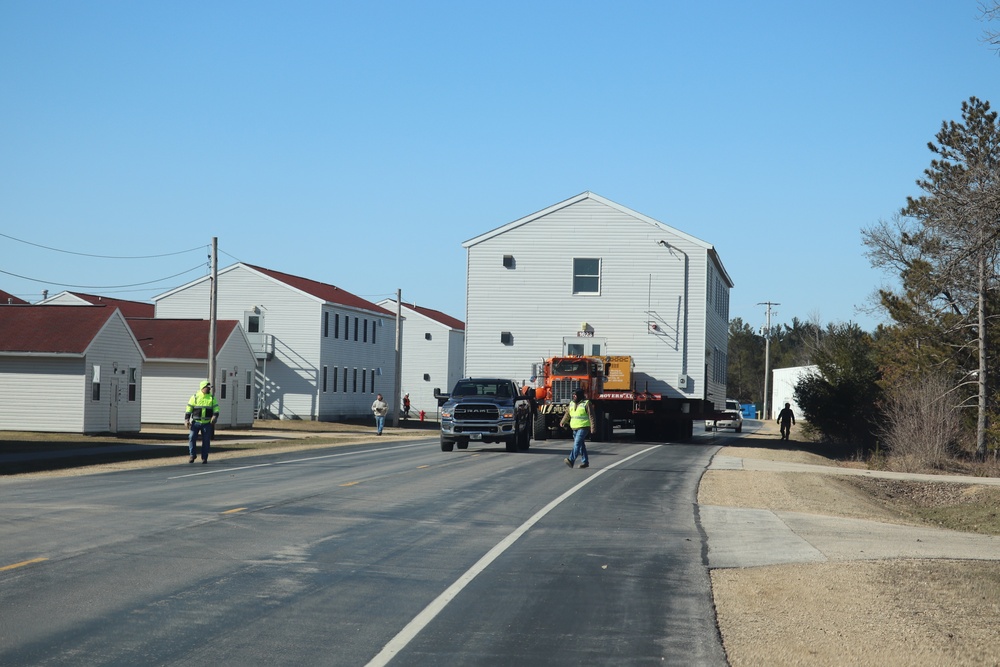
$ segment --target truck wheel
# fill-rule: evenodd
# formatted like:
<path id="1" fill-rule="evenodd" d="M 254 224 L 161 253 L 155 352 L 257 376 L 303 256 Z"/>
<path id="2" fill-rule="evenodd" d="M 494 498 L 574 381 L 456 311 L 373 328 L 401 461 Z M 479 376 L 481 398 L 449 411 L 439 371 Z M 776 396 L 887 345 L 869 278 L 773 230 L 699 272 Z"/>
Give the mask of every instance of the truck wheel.
<path id="1" fill-rule="evenodd" d="M 533 422 L 533 431 L 534 439 L 538 441 L 542 441 L 547 439 L 548 433 L 546 415 L 539 413 L 535 415 Z"/>
<path id="2" fill-rule="evenodd" d="M 448 440 L 442 435 L 440 441 L 441 450 L 445 452 L 449 452 L 453 451 L 454 445 L 454 441 Z"/>
<path id="3" fill-rule="evenodd" d="M 518 438 L 519 440 L 518 447 L 520 451 L 527 451 L 530 447 L 531 431 L 526 424 L 525 427 L 518 430 Z"/>
<path id="4" fill-rule="evenodd" d="M 511 453 L 515 453 L 518 451 L 519 437 L 516 433 L 506 437 L 504 443 L 505 441 L 505 447 L 507 452 Z"/>
<path id="5" fill-rule="evenodd" d="M 466 440 L 460 440 L 456 442 L 456 445 L 459 450 L 464 450 L 468 449 L 470 443 Z"/>
<path id="6" fill-rule="evenodd" d="M 736 426 L 735 432 L 739 433 L 742 432 L 742 422 L 737 428 Z"/>

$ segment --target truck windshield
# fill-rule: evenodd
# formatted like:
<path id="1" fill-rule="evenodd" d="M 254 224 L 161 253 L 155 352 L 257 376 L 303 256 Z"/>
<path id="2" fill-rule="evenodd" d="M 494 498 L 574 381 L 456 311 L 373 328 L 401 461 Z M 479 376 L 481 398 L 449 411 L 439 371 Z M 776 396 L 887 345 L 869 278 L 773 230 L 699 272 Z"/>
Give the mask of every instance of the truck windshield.
<path id="1" fill-rule="evenodd" d="M 510 398 L 510 388 L 506 383 L 490 382 L 459 382 L 452 393 L 453 396 L 493 396 L 505 398 Z"/>
<path id="2" fill-rule="evenodd" d="M 555 375 L 587 375 L 587 361 L 580 359 L 554 359 L 552 363 L 552 373 Z"/>

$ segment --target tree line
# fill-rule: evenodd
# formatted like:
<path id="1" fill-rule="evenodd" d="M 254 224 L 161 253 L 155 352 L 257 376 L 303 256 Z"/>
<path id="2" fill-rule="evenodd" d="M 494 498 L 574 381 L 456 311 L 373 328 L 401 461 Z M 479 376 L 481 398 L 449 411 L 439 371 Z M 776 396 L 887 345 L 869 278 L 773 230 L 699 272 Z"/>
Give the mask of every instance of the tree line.
<path id="1" fill-rule="evenodd" d="M 852 443 L 868 452 L 877 451 L 917 467 L 942 466 L 961 458 L 983 459 L 992 451 L 995 456 L 1000 435 L 997 389 L 992 379 L 1000 370 L 1000 355 L 991 354 L 1000 342 L 1000 332 L 995 325 L 1000 315 L 1000 126 L 989 102 L 973 97 L 961 104 L 961 119 L 944 122 L 928 148 L 932 154 L 930 165 L 916 182 L 921 194 L 909 197 L 891 220 L 883 220 L 860 232 L 869 262 L 895 279 L 897 288 L 880 288 L 873 298 L 887 322 L 869 333 L 850 323 L 823 326 L 794 319 L 767 332 L 756 331 L 737 317 L 730 323 L 729 396 L 761 404 L 764 390 L 764 333 L 771 337 L 771 368 L 816 364 L 820 372 L 801 381 L 794 392 L 804 417 L 826 441 Z"/>

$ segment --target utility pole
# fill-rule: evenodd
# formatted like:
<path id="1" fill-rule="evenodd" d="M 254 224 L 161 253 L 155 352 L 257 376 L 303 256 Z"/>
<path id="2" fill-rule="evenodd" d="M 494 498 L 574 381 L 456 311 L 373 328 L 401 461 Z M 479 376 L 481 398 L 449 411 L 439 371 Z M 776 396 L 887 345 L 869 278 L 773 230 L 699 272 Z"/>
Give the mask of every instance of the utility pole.
<path id="1" fill-rule="evenodd" d="M 764 420 L 770 420 L 771 416 L 770 395 L 769 387 L 770 379 L 770 355 L 771 317 L 771 308 L 781 304 L 768 301 L 759 303 L 756 305 L 765 305 L 767 309 L 766 312 L 766 322 L 764 335 L 765 339 L 765 375 L 764 382 L 763 415 Z"/>
<path id="2" fill-rule="evenodd" d="M 218 245 L 217 237 L 212 237 L 210 292 L 209 334 L 208 351 L 208 379 L 212 386 L 212 393 L 215 394 L 216 390 L 216 347 L 217 313 L 217 279 L 218 273 L 217 250 Z"/>
<path id="3" fill-rule="evenodd" d="M 393 400 L 395 404 L 392 410 L 393 418 L 392 427 L 398 427 L 399 423 L 399 409 L 401 398 L 401 378 L 402 334 L 401 329 L 402 325 L 401 310 L 401 289 L 397 289 L 396 298 L 396 326 L 395 349 L 395 362 Z"/>

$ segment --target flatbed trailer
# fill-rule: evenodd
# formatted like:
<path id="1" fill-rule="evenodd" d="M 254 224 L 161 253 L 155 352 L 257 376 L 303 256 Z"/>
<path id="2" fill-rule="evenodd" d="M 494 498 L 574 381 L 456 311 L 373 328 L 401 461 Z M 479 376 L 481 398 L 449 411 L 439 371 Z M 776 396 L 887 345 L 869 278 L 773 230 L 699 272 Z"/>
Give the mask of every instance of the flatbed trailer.
<path id="1" fill-rule="evenodd" d="M 687 441 L 693 436 L 693 421 L 717 418 L 719 414 L 712 403 L 699 399 L 669 397 L 659 393 L 636 389 L 632 381 L 631 357 L 582 357 L 565 356 L 546 359 L 542 367 L 536 369 L 536 378 L 542 378 L 542 385 L 532 388 L 529 394 L 535 401 L 535 414 L 533 422 L 533 435 L 536 440 L 543 440 L 549 437 L 567 437 L 569 431 L 559 426 L 574 391 L 581 387 L 594 407 L 596 424 L 592 424 L 592 438 L 596 441 L 610 441 L 615 426 L 634 426 L 636 438 Z"/>

